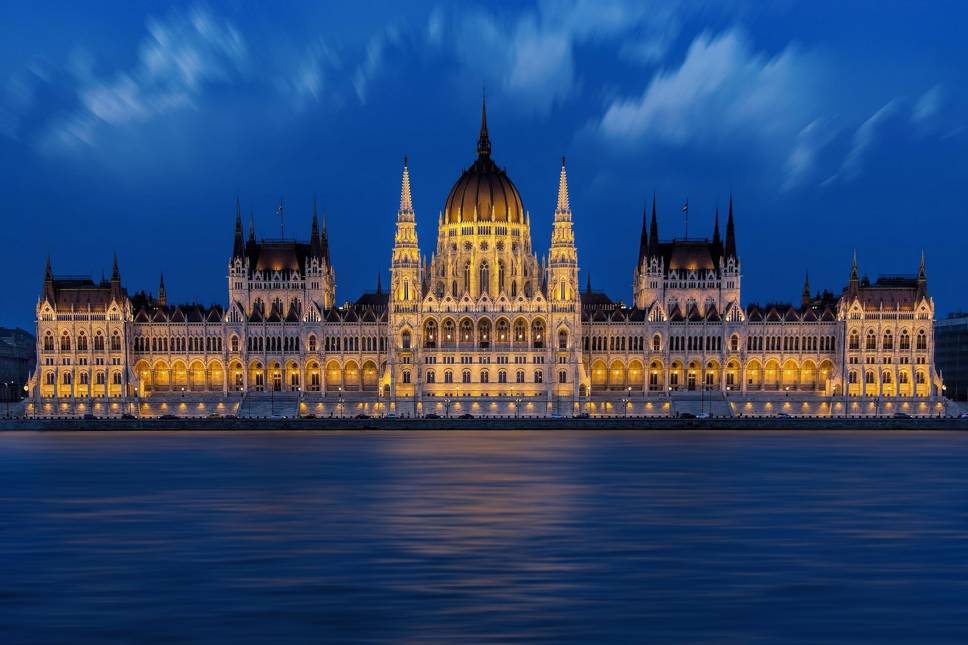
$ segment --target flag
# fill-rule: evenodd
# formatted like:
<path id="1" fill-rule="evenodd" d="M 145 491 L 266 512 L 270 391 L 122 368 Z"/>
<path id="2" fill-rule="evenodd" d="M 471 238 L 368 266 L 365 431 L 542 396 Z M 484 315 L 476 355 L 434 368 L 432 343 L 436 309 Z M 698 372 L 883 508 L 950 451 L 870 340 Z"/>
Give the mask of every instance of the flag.
<path id="1" fill-rule="evenodd" d="M 681 210 L 684 214 L 687 214 L 689 209 L 688 200 L 686 200 L 683 204 Z"/>

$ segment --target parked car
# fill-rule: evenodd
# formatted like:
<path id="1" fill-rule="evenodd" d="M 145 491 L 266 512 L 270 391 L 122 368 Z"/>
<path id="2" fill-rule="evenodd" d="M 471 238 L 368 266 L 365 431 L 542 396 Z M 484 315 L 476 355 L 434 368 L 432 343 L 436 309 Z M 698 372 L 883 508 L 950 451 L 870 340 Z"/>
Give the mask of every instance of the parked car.
<path id="1" fill-rule="evenodd" d="M 778 419 L 779 418 L 782 418 L 787 419 L 792 418 L 790 414 L 782 412 L 781 412 L 776 415 Z"/>
<path id="2" fill-rule="evenodd" d="M 711 418 L 711 414 L 707 412 L 703 412 L 696 415 L 697 420 L 698 419 L 707 419 Z"/>
<path id="3" fill-rule="evenodd" d="M 913 418 L 909 414 L 902 412 L 896 412 L 893 416 L 898 419 L 908 419 Z"/>
<path id="4" fill-rule="evenodd" d="M 424 416 L 425 419 L 439 419 L 442 417 L 438 414 L 434 413 L 429 413 L 425 415 Z"/>
<path id="5" fill-rule="evenodd" d="M 368 414 L 364 413 L 360 413 L 355 416 L 356 419 L 368 419 L 372 418 Z"/>
<path id="6" fill-rule="evenodd" d="M 159 419 L 164 420 L 177 420 L 179 417 L 175 415 L 171 414 L 164 414 L 159 417 Z"/>
<path id="7" fill-rule="evenodd" d="M 695 419 L 696 415 L 692 413 L 688 412 L 680 412 L 678 415 L 679 418 L 684 419 Z"/>
<path id="8" fill-rule="evenodd" d="M 131 420 L 135 419 L 135 416 L 129 413 L 123 413 L 120 418 L 126 420 Z"/>
<path id="9" fill-rule="evenodd" d="M 317 418 L 315 414 L 309 413 L 311 414 L 306 414 L 301 417 L 304 419 L 315 419 Z"/>
<path id="10" fill-rule="evenodd" d="M 209 420 L 210 419 L 218 419 L 222 418 L 220 414 L 216 413 L 212 413 L 208 415 Z"/>
<path id="11" fill-rule="evenodd" d="M 964 412 L 960 414 L 958 418 L 961 419 L 968 419 L 968 412 Z"/>
<path id="12" fill-rule="evenodd" d="M 397 414 L 395 413 L 389 413 L 384 416 L 385 419 L 397 419 L 399 418 Z"/>
<path id="13" fill-rule="evenodd" d="M 572 418 L 581 419 L 586 419 L 590 418 L 590 417 L 589 413 L 585 412 L 577 414 Z"/>
<path id="14" fill-rule="evenodd" d="M 472 419 L 475 417 L 471 414 L 469 413 L 466 413 L 459 415 L 458 419 Z"/>

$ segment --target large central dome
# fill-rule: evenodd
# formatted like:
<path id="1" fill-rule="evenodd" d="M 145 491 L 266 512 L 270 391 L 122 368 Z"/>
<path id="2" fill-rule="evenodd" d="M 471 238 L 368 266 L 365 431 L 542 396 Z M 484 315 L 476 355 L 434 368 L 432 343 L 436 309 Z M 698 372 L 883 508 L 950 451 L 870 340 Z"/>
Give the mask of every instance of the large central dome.
<path id="1" fill-rule="evenodd" d="M 491 149 L 486 120 L 486 107 L 482 107 L 482 120 L 478 148 L 478 157 L 474 164 L 465 170 L 450 192 L 445 205 L 445 222 L 450 225 L 464 222 L 505 222 L 520 224 L 524 222 L 524 209 L 520 194 L 504 170 L 498 167 L 490 155 Z"/>

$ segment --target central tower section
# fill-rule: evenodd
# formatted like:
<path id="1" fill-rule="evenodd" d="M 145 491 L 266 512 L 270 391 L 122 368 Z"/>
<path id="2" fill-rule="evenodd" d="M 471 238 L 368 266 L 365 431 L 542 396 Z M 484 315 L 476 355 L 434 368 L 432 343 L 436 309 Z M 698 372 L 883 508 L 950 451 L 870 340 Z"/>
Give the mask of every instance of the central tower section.
<path id="1" fill-rule="evenodd" d="M 449 295 L 455 298 L 469 297 L 475 301 L 485 295 L 493 300 L 502 295 L 512 299 L 520 295 L 530 298 L 541 289 L 541 273 L 532 249 L 529 214 L 525 211 L 520 194 L 504 169 L 500 168 L 491 157 L 491 146 L 487 125 L 486 104 L 482 104 L 482 114 L 476 161 L 464 171 L 449 193 L 444 210 L 439 217 L 437 245 L 430 267 L 430 288 L 438 298 Z"/>

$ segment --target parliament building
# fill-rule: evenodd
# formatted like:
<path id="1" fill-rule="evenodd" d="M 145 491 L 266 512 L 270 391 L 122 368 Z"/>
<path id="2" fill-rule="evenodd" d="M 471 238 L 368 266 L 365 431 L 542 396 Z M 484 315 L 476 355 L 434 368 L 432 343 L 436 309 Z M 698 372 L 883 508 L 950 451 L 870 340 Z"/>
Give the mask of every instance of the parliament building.
<path id="1" fill-rule="evenodd" d="M 805 415 L 813 416 L 936 415 L 942 410 L 942 385 L 933 363 L 934 304 L 928 292 L 924 258 L 913 276 L 861 277 L 855 256 L 844 291 L 813 293 L 806 281 L 799 304 L 742 305 L 742 268 L 731 197 L 722 235 L 718 212 L 710 239 L 661 238 L 654 203 L 644 212 L 629 306 L 581 284 L 565 164 L 562 160 L 547 259 L 539 259 L 532 244 L 531 218 L 513 181 L 495 162 L 483 109 L 476 158 L 455 183 L 438 218 L 436 247 L 428 261 L 420 252 L 408 169 L 405 161 L 388 285 L 339 306 L 327 227 L 319 225 L 314 205 L 309 240 L 258 239 L 251 221 L 246 233 L 237 201 L 225 307 L 170 303 L 162 278 L 157 294 L 127 291 L 116 258 L 110 280 L 56 275 L 49 258 L 36 311 L 37 367 L 28 384 L 30 416 L 227 416 L 264 417 L 427 416 L 633 416 L 707 414 L 718 416 Z"/>

